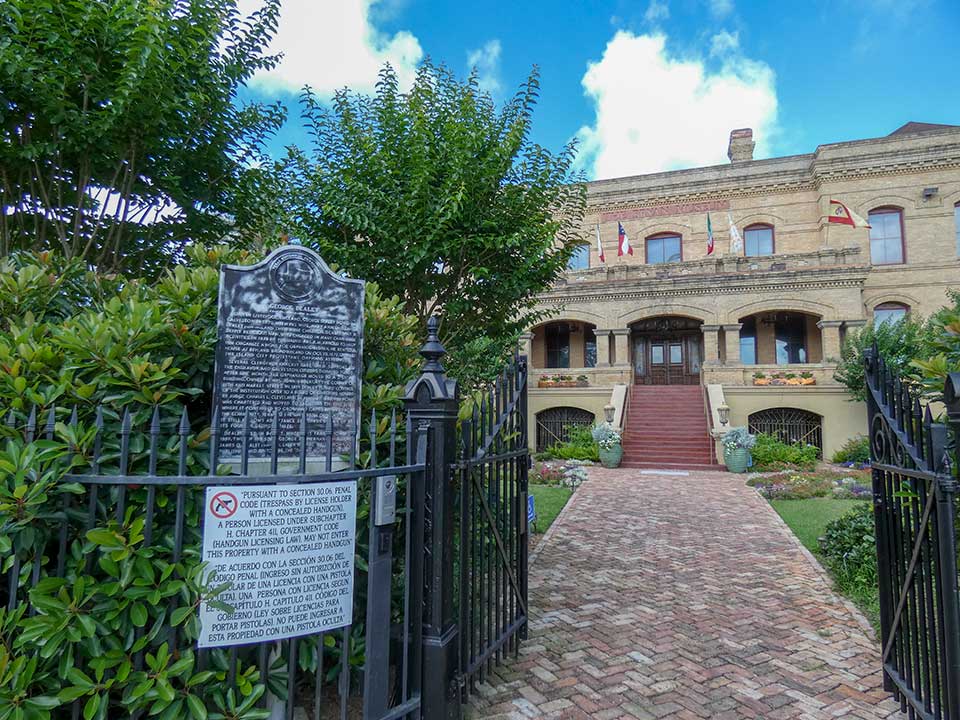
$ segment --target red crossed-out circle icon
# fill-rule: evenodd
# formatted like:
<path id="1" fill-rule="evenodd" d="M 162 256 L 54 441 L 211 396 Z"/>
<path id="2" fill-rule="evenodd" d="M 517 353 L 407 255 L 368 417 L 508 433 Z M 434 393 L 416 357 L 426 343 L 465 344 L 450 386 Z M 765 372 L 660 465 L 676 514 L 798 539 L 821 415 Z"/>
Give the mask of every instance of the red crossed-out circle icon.
<path id="1" fill-rule="evenodd" d="M 230 492 L 223 491 L 215 494 L 211 500 L 210 505 L 210 510 L 213 515 L 220 519 L 225 519 L 234 515 L 238 509 L 239 503 L 236 496 Z"/>

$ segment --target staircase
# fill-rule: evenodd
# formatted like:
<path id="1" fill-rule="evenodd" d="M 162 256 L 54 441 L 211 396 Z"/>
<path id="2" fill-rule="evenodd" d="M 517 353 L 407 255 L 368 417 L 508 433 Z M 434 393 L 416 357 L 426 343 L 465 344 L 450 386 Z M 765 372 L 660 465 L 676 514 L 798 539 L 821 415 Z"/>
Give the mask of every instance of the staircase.
<path id="1" fill-rule="evenodd" d="M 701 385 L 634 385 L 631 389 L 623 440 L 624 454 L 622 463 L 623 467 L 679 469 L 720 469 L 713 457 L 713 440 L 710 436 L 706 418 Z"/>

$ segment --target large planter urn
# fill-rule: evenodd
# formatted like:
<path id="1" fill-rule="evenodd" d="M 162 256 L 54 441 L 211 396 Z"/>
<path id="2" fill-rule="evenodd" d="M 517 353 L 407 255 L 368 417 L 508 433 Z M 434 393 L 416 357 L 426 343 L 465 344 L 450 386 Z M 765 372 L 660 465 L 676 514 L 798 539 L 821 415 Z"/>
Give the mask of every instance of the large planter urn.
<path id="1" fill-rule="evenodd" d="M 750 453 L 748 449 L 744 448 L 737 448 L 732 450 L 724 448 L 724 462 L 729 472 L 736 473 L 744 473 L 748 466 L 750 458 Z"/>
<path id="2" fill-rule="evenodd" d="M 618 468 L 621 462 L 623 454 L 623 450 L 622 445 L 618 444 L 609 449 L 599 448 L 599 457 L 602 465 L 607 468 Z"/>

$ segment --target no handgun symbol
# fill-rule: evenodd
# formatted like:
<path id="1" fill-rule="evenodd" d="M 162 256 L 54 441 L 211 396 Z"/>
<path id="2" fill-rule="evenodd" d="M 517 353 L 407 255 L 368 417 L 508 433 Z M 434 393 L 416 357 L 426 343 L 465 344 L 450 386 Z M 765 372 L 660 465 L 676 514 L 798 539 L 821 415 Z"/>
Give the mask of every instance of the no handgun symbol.
<path id="1" fill-rule="evenodd" d="M 217 519 L 227 519 L 235 514 L 239 505 L 237 498 L 233 493 L 224 491 L 215 494 L 211 500 L 210 505 L 210 511 Z"/>

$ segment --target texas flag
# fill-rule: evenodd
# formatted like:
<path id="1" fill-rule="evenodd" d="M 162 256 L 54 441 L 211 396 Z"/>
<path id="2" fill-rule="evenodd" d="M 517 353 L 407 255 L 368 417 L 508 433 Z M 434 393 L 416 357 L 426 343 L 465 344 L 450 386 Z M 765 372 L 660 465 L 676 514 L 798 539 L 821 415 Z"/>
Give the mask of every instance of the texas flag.
<path id="1" fill-rule="evenodd" d="M 837 200 L 830 199 L 830 210 L 828 218 L 828 222 L 833 223 L 845 224 L 853 227 L 870 228 L 869 223 L 860 216 L 851 210 L 844 204 Z"/>
<path id="2" fill-rule="evenodd" d="M 598 222 L 596 228 L 596 237 L 597 249 L 600 262 L 605 262 L 605 257 L 601 240 L 600 227 Z"/>
<path id="3" fill-rule="evenodd" d="M 618 236 L 619 240 L 618 245 L 618 256 L 622 256 L 626 254 L 633 255 L 633 250 L 628 237 L 621 223 L 618 221 Z"/>

